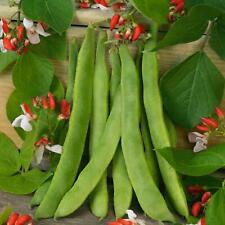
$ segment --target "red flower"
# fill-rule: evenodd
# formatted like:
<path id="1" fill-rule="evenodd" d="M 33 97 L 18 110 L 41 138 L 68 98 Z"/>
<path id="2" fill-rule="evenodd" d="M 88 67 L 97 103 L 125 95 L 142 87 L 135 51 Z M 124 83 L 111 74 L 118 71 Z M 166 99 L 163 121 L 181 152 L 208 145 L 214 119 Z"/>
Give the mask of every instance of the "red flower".
<path id="1" fill-rule="evenodd" d="M 35 143 L 35 146 L 39 146 L 44 145 L 44 146 L 49 144 L 49 142 L 48 137 L 43 137 Z"/>
<path id="2" fill-rule="evenodd" d="M 24 103 L 20 105 L 22 106 L 21 107 L 24 113 L 25 114 L 26 114 L 31 118 L 33 118 L 34 117 L 32 112 L 28 104 Z"/>
<path id="3" fill-rule="evenodd" d="M 48 109 L 49 105 L 48 107 L 48 102 L 46 97 L 44 96 L 42 96 L 42 105 L 44 109 Z"/>
<path id="4" fill-rule="evenodd" d="M 124 37 L 124 39 L 129 40 L 131 39 L 131 30 L 129 29 L 125 32 Z"/>
<path id="5" fill-rule="evenodd" d="M 142 32 L 143 33 L 144 32 L 144 28 L 143 25 L 139 24 L 134 28 L 134 33 L 132 39 L 132 41 L 134 41 L 138 40 Z"/>
<path id="6" fill-rule="evenodd" d="M 200 225 L 206 225 L 206 221 L 204 217 L 200 219 Z"/>
<path id="7" fill-rule="evenodd" d="M 54 97 L 52 93 L 50 92 L 48 93 L 49 103 L 50 109 L 54 111 L 56 107 L 56 105 Z"/>
<path id="8" fill-rule="evenodd" d="M 112 5 L 112 9 L 115 11 L 120 11 L 126 7 L 126 4 L 125 3 L 117 2 L 119 3 L 115 3 Z"/>
<path id="9" fill-rule="evenodd" d="M 8 50 L 15 51 L 16 49 L 15 45 L 14 45 L 8 37 L 4 37 L 6 38 L 3 38 L 3 45 L 6 50 Z"/>
<path id="10" fill-rule="evenodd" d="M 131 225 L 135 224 L 131 221 L 127 219 L 123 219 L 119 218 L 118 220 L 117 218 L 117 222 L 118 222 L 122 225 Z"/>
<path id="11" fill-rule="evenodd" d="M 204 117 L 201 119 L 204 124 L 209 126 L 210 127 L 214 128 L 214 129 L 218 128 L 218 124 L 217 121 L 213 120 L 215 119 L 209 118 Z"/>
<path id="12" fill-rule="evenodd" d="M 217 107 L 216 107 L 215 111 L 219 119 L 224 119 L 224 113 L 221 108 Z"/>
<path id="13" fill-rule="evenodd" d="M 191 211 L 193 216 L 196 217 L 200 214 L 201 208 L 202 207 L 201 202 L 197 202 L 193 204 Z"/>
<path id="14" fill-rule="evenodd" d="M 90 8 L 90 4 L 87 2 L 81 2 L 80 4 L 79 2 L 79 7 L 82 9 Z"/>
<path id="15" fill-rule="evenodd" d="M 204 204 L 206 204 L 210 198 L 211 196 L 211 192 L 206 192 L 202 195 L 201 200 L 201 202 Z"/>
<path id="16" fill-rule="evenodd" d="M 184 9 L 184 2 L 180 2 L 176 7 L 176 12 L 182 12 Z"/>
<path id="17" fill-rule="evenodd" d="M 63 99 L 61 102 L 61 114 L 59 115 L 59 119 L 61 120 L 68 119 L 70 116 L 70 106 L 69 102 L 66 101 L 68 100 Z"/>
<path id="18" fill-rule="evenodd" d="M 26 54 L 28 52 L 28 48 L 29 44 L 30 43 L 28 39 L 27 38 L 24 42 L 24 47 L 23 52 Z"/>
<path id="19" fill-rule="evenodd" d="M 114 37 L 116 40 L 120 40 L 122 37 L 122 35 L 117 31 L 114 35 Z"/>
<path id="20" fill-rule="evenodd" d="M 97 4 L 100 4 L 104 6 L 104 7 L 108 7 L 108 3 L 104 0 L 95 0 L 96 5 Z"/>
<path id="21" fill-rule="evenodd" d="M 21 23 L 18 27 L 17 25 L 17 37 L 20 42 L 23 38 L 23 35 L 24 27 Z"/>
<path id="22" fill-rule="evenodd" d="M 108 223 L 108 225 L 122 225 L 122 224 L 116 221 L 115 221 Z"/>
<path id="23" fill-rule="evenodd" d="M 111 31 L 115 29 L 115 28 L 118 24 L 119 23 L 120 15 L 118 14 L 114 14 L 112 18 L 111 17 L 110 25 L 110 29 Z"/>
<path id="24" fill-rule="evenodd" d="M 22 215 L 17 219 L 17 220 L 15 224 L 16 225 L 24 225 L 26 223 L 31 222 L 32 224 L 32 217 L 26 214 Z"/>
<path id="25" fill-rule="evenodd" d="M 209 131 L 209 128 L 207 126 L 203 125 L 199 125 L 195 127 L 200 131 L 205 132 Z"/>
<path id="26" fill-rule="evenodd" d="M 13 212 L 8 219 L 7 224 L 8 225 L 15 225 L 15 223 L 19 217 L 19 213 L 15 212 Z"/>
<path id="27" fill-rule="evenodd" d="M 7 34 L 8 34 L 9 30 L 8 24 L 5 18 L 3 16 L 2 18 L 2 22 L 1 20 L 2 24 L 2 28 L 4 33 Z"/>
<path id="28" fill-rule="evenodd" d="M 191 185 L 187 187 L 187 192 L 193 194 L 191 195 L 196 195 L 204 191 L 204 189 L 199 185 Z"/>

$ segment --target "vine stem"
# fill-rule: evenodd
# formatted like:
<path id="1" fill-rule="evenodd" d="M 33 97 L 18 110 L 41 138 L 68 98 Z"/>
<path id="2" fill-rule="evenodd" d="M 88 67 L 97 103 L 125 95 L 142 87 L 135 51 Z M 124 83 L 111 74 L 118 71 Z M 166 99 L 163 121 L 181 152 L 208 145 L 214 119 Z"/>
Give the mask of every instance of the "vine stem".
<path id="1" fill-rule="evenodd" d="M 206 45 L 208 42 L 210 38 L 213 26 L 214 22 L 213 24 L 213 21 L 210 21 L 207 29 L 206 32 L 204 39 L 200 48 L 202 51 L 205 49 Z"/>

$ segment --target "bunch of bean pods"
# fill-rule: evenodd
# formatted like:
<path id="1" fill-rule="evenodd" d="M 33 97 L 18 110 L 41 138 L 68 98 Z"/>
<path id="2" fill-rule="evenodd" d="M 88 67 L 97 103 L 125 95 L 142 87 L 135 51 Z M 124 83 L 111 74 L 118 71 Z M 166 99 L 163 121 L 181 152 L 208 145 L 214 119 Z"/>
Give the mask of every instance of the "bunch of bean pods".
<path id="1" fill-rule="evenodd" d="M 39 205 L 35 214 L 36 219 L 53 217 L 57 218 L 64 217 L 73 213 L 88 199 L 92 213 L 100 218 L 104 218 L 108 212 L 109 195 L 107 181 L 108 167 L 112 165 L 112 173 L 114 196 L 114 209 L 116 217 L 122 217 L 130 206 L 134 193 L 140 205 L 146 215 L 158 221 L 175 221 L 174 215 L 171 211 L 168 202 L 172 203 L 173 209 L 182 216 L 188 217 L 188 209 L 185 194 L 180 181 L 180 177 L 172 167 L 157 153 L 157 149 L 168 147 L 175 144 L 176 140 L 175 129 L 169 120 L 164 116 L 158 83 L 158 69 L 156 52 L 152 51 L 156 43 L 157 26 L 152 26 L 152 37 L 140 46 L 136 62 L 132 57 L 126 44 L 110 48 L 109 53 L 111 73 L 108 67 L 107 59 L 107 33 L 101 30 L 97 35 L 95 29 L 90 25 L 87 30 L 86 35 L 78 53 L 77 42 L 71 43 L 69 66 L 69 91 L 73 104 L 69 126 L 63 148 L 63 152 L 54 174 L 52 180 L 45 183 L 38 189 L 32 200 L 31 205 Z M 89 148 L 89 161 L 81 168 L 82 157 L 86 148 Z"/>

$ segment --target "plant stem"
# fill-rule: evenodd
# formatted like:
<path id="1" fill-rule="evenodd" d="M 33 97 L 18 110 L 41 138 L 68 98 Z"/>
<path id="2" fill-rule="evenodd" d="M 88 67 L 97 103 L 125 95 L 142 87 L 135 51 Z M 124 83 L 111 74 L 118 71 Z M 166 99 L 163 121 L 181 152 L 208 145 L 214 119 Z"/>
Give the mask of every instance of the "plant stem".
<path id="1" fill-rule="evenodd" d="M 205 48 L 206 46 L 206 45 L 208 42 L 210 38 L 212 30 L 214 23 L 214 21 L 210 21 L 208 27 L 203 41 L 200 48 L 202 52 Z"/>

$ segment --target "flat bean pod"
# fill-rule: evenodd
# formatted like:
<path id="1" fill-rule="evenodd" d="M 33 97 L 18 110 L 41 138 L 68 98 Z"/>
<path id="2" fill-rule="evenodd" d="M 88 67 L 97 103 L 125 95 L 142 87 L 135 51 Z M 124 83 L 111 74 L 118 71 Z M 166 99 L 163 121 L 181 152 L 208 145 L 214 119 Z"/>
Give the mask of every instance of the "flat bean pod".
<path id="1" fill-rule="evenodd" d="M 124 158 L 122 151 L 121 143 L 119 143 L 117 149 L 117 150 L 113 159 L 112 168 L 113 185 L 114 189 L 114 209 L 116 217 L 119 218 L 123 216 L 126 212 L 127 209 L 129 209 L 132 199 L 133 191 L 132 187 L 127 171 Z M 112 68 L 111 81 L 110 91 L 111 101 L 111 105 L 113 105 L 116 90 L 118 87 L 121 81 L 121 64 L 119 55 L 118 50 L 117 48 L 114 48 L 110 50 L 110 59 Z"/>
<path id="2" fill-rule="evenodd" d="M 105 43 L 107 40 L 107 33 L 103 31 L 99 33 L 96 53 L 95 72 L 94 76 L 93 93 L 93 102 L 91 122 L 90 131 L 90 147 L 89 145 L 90 153 L 90 157 L 97 153 L 98 149 L 97 146 L 105 127 L 109 112 L 109 75 L 106 60 L 106 47 Z M 93 214 L 98 217 L 103 218 L 107 216 L 108 210 L 108 201 L 107 178 L 107 170 L 103 176 L 99 183 L 93 191 L 90 196 L 90 208 Z"/>
<path id="3" fill-rule="evenodd" d="M 99 182 L 106 169 L 109 165 L 114 155 L 121 136 L 121 100 L 120 87 L 114 103 L 109 117 L 107 121 L 106 126 L 102 135 L 99 141 L 98 147 L 98 151 L 91 158 L 87 165 L 80 174 L 77 180 L 74 185 L 66 194 L 63 198 L 58 207 L 55 214 L 55 218 L 63 217 L 68 215 L 72 213 L 80 207 Z"/>
<path id="4" fill-rule="evenodd" d="M 174 221 L 174 217 L 169 210 L 162 195 L 156 185 L 153 178 L 150 173 L 146 160 L 143 146 L 142 139 L 139 127 L 139 111 L 140 105 L 139 86 L 139 80 L 137 70 L 134 62 L 126 45 L 122 45 L 119 49 L 122 66 L 121 80 L 122 98 L 122 148 L 124 155 L 126 165 L 131 182 L 137 197 L 140 205 L 146 214 L 156 220 L 165 221 Z"/>
<path id="5" fill-rule="evenodd" d="M 155 44 L 154 40 L 150 40 L 146 43 L 143 57 L 142 72 L 143 79 L 144 97 L 144 103 L 148 120 L 151 136 L 153 143 L 155 149 L 159 149 L 171 146 L 170 140 L 164 119 L 162 103 L 158 82 L 158 66 L 156 52 L 151 52 Z M 179 177 L 175 170 L 169 165 L 169 163 L 158 154 L 157 155 L 160 169 L 163 180 L 167 190 L 176 210 L 182 215 L 186 217 L 188 216 L 188 210 L 187 203 L 184 191 Z"/>
<path id="6" fill-rule="evenodd" d="M 92 100 L 93 74 L 94 69 L 95 53 L 95 32 L 93 27 L 89 26 L 84 40 L 81 47 L 78 57 L 77 68 L 76 72 L 74 92 L 73 97 L 73 106 L 69 123 L 69 127 L 68 131 L 63 148 L 63 153 L 60 159 L 60 161 L 56 169 L 53 179 L 46 195 L 41 204 L 37 210 L 35 215 L 36 219 L 43 218 L 48 218 L 53 216 L 61 200 L 65 194 L 72 186 L 76 176 L 80 163 L 84 148 L 85 141 L 88 129 L 91 114 Z"/>

